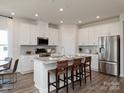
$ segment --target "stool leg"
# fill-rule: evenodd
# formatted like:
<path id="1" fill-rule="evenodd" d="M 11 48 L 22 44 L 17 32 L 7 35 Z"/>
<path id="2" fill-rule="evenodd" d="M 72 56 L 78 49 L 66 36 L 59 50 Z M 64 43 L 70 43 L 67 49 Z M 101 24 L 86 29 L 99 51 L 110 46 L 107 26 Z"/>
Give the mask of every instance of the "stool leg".
<path id="1" fill-rule="evenodd" d="M 66 83 L 65 75 L 65 73 L 63 77 L 64 79 L 64 87 L 66 84 L 65 81 Z"/>
<path id="2" fill-rule="evenodd" d="M 48 71 L 48 93 L 50 93 L 50 73 Z"/>
<path id="3" fill-rule="evenodd" d="M 86 83 L 86 66 L 84 64 L 84 73 L 85 85 Z"/>
<path id="4" fill-rule="evenodd" d="M 80 82 L 80 87 L 82 82 L 81 81 L 81 75 L 82 77 L 81 72 L 81 67 L 79 70 Z"/>
<path id="5" fill-rule="evenodd" d="M 66 83 L 67 85 L 66 84 L 67 89 L 67 93 L 68 93 L 68 71 L 67 69 L 66 76 Z"/>
<path id="6" fill-rule="evenodd" d="M 78 79 L 78 73 L 76 69 L 76 82 Z"/>
<path id="7" fill-rule="evenodd" d="M 71 73 L 71 75 L 72 87 L 74 91 L 74 75 L 72 70 Z"/>
<path id="8" fill-rule="evenodd" d="M 90 74 L 90 81 L 91 79 L 91 65 L 89 66 Z"/>
<path id="9" fill-rule="evenodd" d="M 58 87 L 60 87 L 60 76 L 58 76 Z"/>
<path id="10" fill-rule="evenodd" d="M 84 66 L 81 66 L 81 70 L 82 80 L 84 77 Z"/>
<path id="11" fill-rule="evenodd" d="M 59 89 L 58 84 L 58 76 L 56 72 L 56 93 L 58 93 L 58 87 Z"/>

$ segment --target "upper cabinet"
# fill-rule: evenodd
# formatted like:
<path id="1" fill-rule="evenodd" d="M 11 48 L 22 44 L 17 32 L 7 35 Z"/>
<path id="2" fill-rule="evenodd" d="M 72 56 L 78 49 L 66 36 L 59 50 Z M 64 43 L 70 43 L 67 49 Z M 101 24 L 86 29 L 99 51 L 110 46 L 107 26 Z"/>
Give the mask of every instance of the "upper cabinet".
<path id="1" fill-rule="evenodd" d="M 48 23 L 43 22 L 39 21 L 37 25 L 37 29 L 39 34 L 38 33 L 38 37 L 42 37 L 47 38 L 49 37 L 49 34 Z"/>
<path id="2" fill-rule="evenodd" d="M 19 38 L 19 44 L 22 45 L 37 45 L 37 37 L 40 37 L 49 38 L 49 34 L 48 25 L 47 23 L 39 22 L 37 23 L 39 24 L 34 24 L 26 23 L 22 22 L 21 24 L 20 22 L 19 34 L 20 38 L 19 36 L 20 40 Z"/>
<path id="3" fill-rule="evenodd" d="M 120 28 L 121 24 L 120 26 L 120 22 L 114 22 L 112 23 L 104 24 L 93 26 L 80 29 L 79 28 L 78 35 L 78 45 L 98 45 L 98 37 L 105 36 L 106 36 L 120 35 L 120 30 L 121 32 Z"/>
<path id="4" fill-rule="evenodd" d="M 32 24 L 22 23 L 20 25 L 19 34 L 20 32 L 19 37 L 20 35 L 19 40 L 19 44 L 22 45 L 36 45 L 37 43 L 37 36 L 38 32 L 37 34 L 37 29 L 36 25 Z"/>
<path id="5" fill-rule="evenodd" d="M 78 32 L 78 44 L 81 45 L 87 45 L 88 41 L 88 29 L 86 28 L 82 29 L 81 28 Z"/>
<path id="6" fill-rule="evenodd" d="M 27 24 L 20 24 L 19 35 L 19 44 L 22 45 L 28 45 L 30 42 L 30 36 L 29 25 Z"/>
<path id="7" fill-rule="evenodd" d="M 58 45 L 58 37 L 59 39 L 58 35 L 59 37 L 59 33 L 58 29 L 53 28 L 49 28 L 49 45 Z"/>
<path id="8" fill-rule="evenodd" d="M 92 28 L 82 28 L 84 29 L 80 29 L 78 35 L 78 44 L 81 45 L 95 45 L 97 40 L 96 41 L 94 30 L 93 32 Z"/>
<path id="9" fill-rule="evenodd" d="M 38 29 L 37 31 L 37 26 L 35 25 L 30 25 L 30 29 L 29 27 L 30 31 L 30 43 L 28 44 L 33 45 L 37 45 L 37 37 L 39 34 Z"/>

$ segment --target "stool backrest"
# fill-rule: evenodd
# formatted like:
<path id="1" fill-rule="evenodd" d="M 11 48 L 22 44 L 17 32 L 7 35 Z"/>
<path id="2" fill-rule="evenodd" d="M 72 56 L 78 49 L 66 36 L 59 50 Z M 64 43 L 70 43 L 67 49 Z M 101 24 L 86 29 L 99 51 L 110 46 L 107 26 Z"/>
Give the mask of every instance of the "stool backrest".
<path id="1" fill-rule="evenodd" d="M 87 56 L 89 57 L 85 57 L 85 64 L 89 64 L 90 66 L 91 62 L 91 56 Z"/>
<path id="2" fill-rule="evenodd" d="M 56 71 L 58 75 L 61 74 L 62 74 L 67 72 L 68 64 L 68 60 L 61 60 L 63 61 L 59 61 L 58 60 L 57 65 Z"/>
<path id="3" fill-rule="evenodd" d="M 15 62 L 13 69 L 13 73 L 15 73 L 17 69 L 19 59 L 18 58 Z"/>
<path id="4" fill-rule="evenodd" d="M 78 59 L 74 59 L 73 68 L 73 70 L 78 70 L 79 69 L 81 65 L 81 60 L 83 59 L 80 58 L 76 58 Z"/>

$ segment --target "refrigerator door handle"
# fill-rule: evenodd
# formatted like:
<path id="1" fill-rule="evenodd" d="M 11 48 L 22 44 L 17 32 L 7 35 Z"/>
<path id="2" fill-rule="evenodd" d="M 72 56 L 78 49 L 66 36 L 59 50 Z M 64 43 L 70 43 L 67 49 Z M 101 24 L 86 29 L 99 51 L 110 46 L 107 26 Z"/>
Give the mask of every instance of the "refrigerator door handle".
<path id="1" fill-rule="evenodd" d="M 100 48 L 99 51 L 101 54 L 101 49 L 103 48 Z"/>

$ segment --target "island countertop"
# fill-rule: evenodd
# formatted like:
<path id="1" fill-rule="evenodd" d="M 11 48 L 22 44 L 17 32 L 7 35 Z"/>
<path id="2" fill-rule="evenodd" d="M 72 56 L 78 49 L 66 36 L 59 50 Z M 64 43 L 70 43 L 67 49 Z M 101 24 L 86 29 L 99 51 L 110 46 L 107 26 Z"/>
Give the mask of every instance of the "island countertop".
<path id="1" fill-rule="evenodd" d="M 76 58 L 86 58 L 83 56 L 65 56 L 61 57 L 37 57 L 33 59 L 36 60 L 40 61 L 45 64 L 48 64 L 55 63 L 62 60 L 67 60 L 71 61 Z"/>

